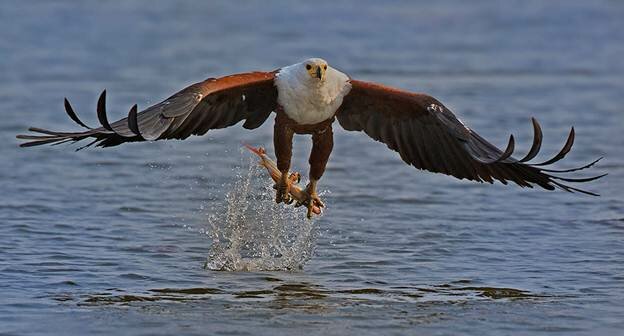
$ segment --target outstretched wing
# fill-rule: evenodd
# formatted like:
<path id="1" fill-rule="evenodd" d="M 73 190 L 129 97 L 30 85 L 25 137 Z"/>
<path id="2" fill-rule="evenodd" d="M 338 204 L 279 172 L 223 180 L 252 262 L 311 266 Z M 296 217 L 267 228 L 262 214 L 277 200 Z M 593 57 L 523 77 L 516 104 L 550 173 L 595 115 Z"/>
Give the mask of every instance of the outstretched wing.
<path id="1" fill-rule="evenodd" d="M 536 120 L 532 119 L 534 130 L 534 141 L 529 153 L 520 160 L 511 156 L 514 150 L 514 140 L 512 135 L 504 152 L 500 150 L 466 126 L 448 109 L 433 97 L 427 95 L 412 93 L 372 83 L 351 80 L 352 89 L 344 99 L 341 107 L 336 116 L 341 126 L 348 131 L 363 131 L 372 138 L 385 144 L 391 149 L 398 152 L 403 160 L 417 168 L 453 176 L 458 178 L 492 183 L 496 179 L 506 185 L 509 180 L 523 187 L 530 187 L 534 184 L 549 190 L 559 188 L 570 192 L 575 191 L 592 195 L 597 194 L 566 185 L 562 182 L 586 182 L 594 180 L 605 175 L 586 178 L 568 178 L 555 173 L 568 173 L 591 167 L 600 159 L 578 168 L 563 170 L 556 170 L 541 168 L 561 160 L 571 149 L 574 139 L 573 127 L 564 147 L 554 158 L 541 163 L 527 163 L 539 153 L 542 139 L 541 127 Z"/>
<path id="2" fill-rule="evenodd" d="M 210 78 L 202 82 L 194 84 L 180 91 L 169 98 L 138 113 L 137 106 L 132 107 L 127 117 L 112 123 L 108 122 L 105 105 L 106 91 L 102 92 L 97 104 L 97 115 L 102 126 L 98 128 L 90 128 L 80 120 L 67 100 L 65 98 L 65 109 L 70 118 L 87 130 L 83 132 L 58 132 L 32 127 L 28 130 L 44 135 L 18 135 L 17 138 L 30 141 L 19 145 L 23 147 L 79 141 L 88 138 L 95 138 L 92 142 L 82 148 L 95 144 L 102 147 L 115 146 L 125 142 L 166 139 L 184 139 L 192 135 L 204 135 L 208 130 L 229 127 L 245 119 L 243 127 L 253 129 L 262 125 L 277 105 L 277 90 L 274 85 L 275 72 L 257 72 L 237 74 L 216 79 Z"/>

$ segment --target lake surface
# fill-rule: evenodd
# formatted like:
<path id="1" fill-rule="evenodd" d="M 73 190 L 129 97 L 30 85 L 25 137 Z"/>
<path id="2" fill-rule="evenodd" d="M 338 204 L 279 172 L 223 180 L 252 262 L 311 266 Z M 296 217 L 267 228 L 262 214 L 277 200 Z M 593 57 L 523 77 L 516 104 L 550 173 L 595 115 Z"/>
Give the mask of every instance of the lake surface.
<path id="1" fill-rule="evenodd" d="M 624 140 L 624 1 L 571 1 L 431 1 L 384 3 L 375 1 L 252 3 L 183 1 L 175 5 L 144 1 L 2 1 L 0 7 L 0 334 L 233 335 L 532 335 L 551 334 L 622 335 L 624 328 Z M 336 129 L 336 145 L 320 188 L 328 205 L 324 216 L 307 222 L 303 210 L 274 205 L 269 181 L 240 143 L 272 147 L 272 120 L 253 132 L 236 127 L 181 141 L 130 144 L 110 149 L 75 151 L 75 145 L 19 149 L 14 135 L 33 125 L 62 130 L 78 129 L 63 112 L 62 97 L 68 97 L 84 121 L 96 125 L 95 103 L 100 90 L 108 89 L 109 118 L 122 117 L 135 102 L 143 108 L 194 82 L 210 77 L 257 69 L 269 70 L 313 56 L 321 57 L 353 77 L 433 94 L 488 140 L 503 147 L 510 132 L 516 135 L 518 154 L 527 151 L 532 141 L 531 115 L 540 119 L 545 135 L 541 158 L 548 158 L 561 148 L 570 126 L 576 126 L 577 142 L 560 168 L 579 166 L 601 156 L 606 157 L 590 173 L 608 172 L 609 176 L 585 186 L 602 197 L 467 182 L 412 169 L 394 153 L 364 135 Z M 307 175 L 308 137 L 296 138 L 294 168 Z"/>

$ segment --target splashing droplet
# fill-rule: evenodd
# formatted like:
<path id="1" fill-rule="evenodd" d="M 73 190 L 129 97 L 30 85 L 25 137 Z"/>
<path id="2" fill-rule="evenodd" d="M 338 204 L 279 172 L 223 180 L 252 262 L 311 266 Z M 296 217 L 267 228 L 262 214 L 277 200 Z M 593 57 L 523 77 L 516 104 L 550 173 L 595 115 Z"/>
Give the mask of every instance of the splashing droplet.
<path id="1" fill-rule="evenodd" d="M 314 251 L 317 233 L 313 221 L 306 220 L 300 209 L 275 203 L 273 199 L 274 193 L 271 184 L 262 170 L 250 159 L 247 169 L 237 167 L 236 182 L 232 184 L 226 198 L 226 203 L 221 210 L 208 215 L 208 228 L 207 232 L 213 240 L 205 267 L 210 270 L 235 271 L 300 270 L 310 258 Z"/>

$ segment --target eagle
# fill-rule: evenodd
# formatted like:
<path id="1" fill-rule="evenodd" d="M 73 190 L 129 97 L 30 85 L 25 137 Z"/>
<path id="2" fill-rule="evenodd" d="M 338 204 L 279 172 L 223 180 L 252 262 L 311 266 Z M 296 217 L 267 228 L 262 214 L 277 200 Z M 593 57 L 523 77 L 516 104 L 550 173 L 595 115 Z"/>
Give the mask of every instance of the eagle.
<path id="1" fill-rule="evenodd" d="M 274 113 L 274 149 L 281 177 L 276 184 L 275 202 L 290 204 L 292 200 L 289 191 L 294 182 L 289 173 L 292 153 L 292 141 L 295 134 L 311 135 L 312 147 L 309 159 L 309 182 L 304 190 L 305 201 L 299 204 L 307 206 L 309 218 L 313 208 L 325 206 L 317 193 L 317 184 L 324 172 L 334 144 L 333 128 L 335 120 L 346 131 L 360 131 L 398 153 L 404 162 L 418 169 L 452 176 L 459 179 L 493 183 L 496 179 L 504 184 L 512 182 L 522 187 L 538 186 L 547 190 L 557 189 L 597 196 L 596 193 L 568 185 L 595 180 L 607 174 L 583 178 L 571 178 L 565 174 L 591 167 L 602 158 L 580 167 L 561 170 L 545 168 L 565 157 L 572 147 L 575 136 L 573 127 L 561 151 L 550 159 L 539 163 L 529 163 L 539 152 L 542 141 L 542 130 L 536 119 L 532 118 L 534 134 L 533 142 L 527 154 L 519 159 L 513 157 L 515 142 L 511 134 L 506 148 L 502 150 L 493 145 L 467 126 L 439 101 L 428 94 L 415 93 L 375 83 L 356 80 L 332 67 L 323 59 L 311 58 L 304 61 L 269 72 L 250 72 L 208 79 L 185 88 L 165 100 L 139 112 L 136 104 L 130 109 L 127 117 L 110 124 L 106 111 L 106 90 L 102 92 L 97 103 L 97 116 L 101 126 L 96 128 L 89 127 L 80 120 L 67 99 L 64 100 L 65 111 L 71 119 L 86 130 L 79 132 L 59 132 L 33 127 L 28 130 L 37 134 L 17 135 L 18 139 L 29 140 L 19 145 L 23 147 L 71 142 L 92 138 L 91 142 L 79 149 L 91 146 L 110 147 L 129 142 L 169 139 L 185 139 L 192 135 L 202 135 L 213 129 L 230 127 L 243 121 L 242 126 L 250 130 L 258 128 Z"/>

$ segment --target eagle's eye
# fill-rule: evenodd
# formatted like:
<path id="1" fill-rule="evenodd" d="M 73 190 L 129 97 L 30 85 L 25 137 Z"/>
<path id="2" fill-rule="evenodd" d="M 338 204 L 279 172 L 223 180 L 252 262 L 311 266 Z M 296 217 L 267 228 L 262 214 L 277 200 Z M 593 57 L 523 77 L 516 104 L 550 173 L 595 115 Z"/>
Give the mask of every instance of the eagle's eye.
<path id="1" fill-rule="evenodd" d="M 324 65 L 324 70 L 327 70 L 327 65 Z"/>
<path id="2" fill-rule="evenodd" d="M 313 67 L 309 64 L 306 64 L 306 69 L 309 70 Z"/>

